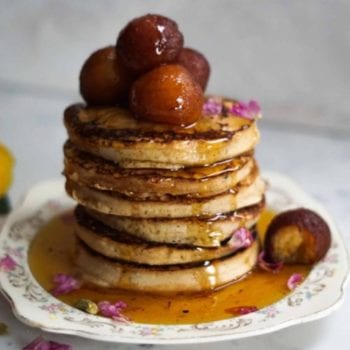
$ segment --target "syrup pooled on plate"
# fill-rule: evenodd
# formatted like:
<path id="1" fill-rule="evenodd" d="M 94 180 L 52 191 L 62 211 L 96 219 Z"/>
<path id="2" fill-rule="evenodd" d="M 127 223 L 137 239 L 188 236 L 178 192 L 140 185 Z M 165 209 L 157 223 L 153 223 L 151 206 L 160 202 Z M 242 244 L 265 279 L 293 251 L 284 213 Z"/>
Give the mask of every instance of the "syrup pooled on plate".
<path id="1" fill-rule="evenodd" d="M 273 274 L 256 268 L 247 276 L 240 281 L 214 291 L 199 294 L 153 295 L 121 290 L 109 290 L 88 286 L 84 286 L 80 289 L 59 297 L 61 301 L 73 306 L 80 298 L 89 299 L 95 302 L 106 300 L 111 302 L 121 300 L 128 304 L 124 312 L 125 315 L 135 322 L 154 324 L 189 324 L 221 320 L 237 316 L 230 313 L 230 309 L 238 307 L 256 307 L 260 309 L 272 304 L 286 296 L 289 292 L 287 285 L 288 278 L 294 273 L 301 273 L 305 279 L 312 266 L 293 265 L 284 267 L 279 273 Z M 73 260 L 75 237 L 73 233 L 73 218 L 70 212 L 56 217 L 47 223 L 37 234 L 32 243 L 29 253 L 29 266 L 34 276 L 42 287 L 49 291 L 53 288 L 53 276 L 57 273 L 75 274 Z M 259 236 L 262 240 L 268 224 L 274 215 L 269 211 L 264 211 L 257 226 Z M 212 273 L 209 265 L 208 269 L 208 281 L 209 285 Z"/>

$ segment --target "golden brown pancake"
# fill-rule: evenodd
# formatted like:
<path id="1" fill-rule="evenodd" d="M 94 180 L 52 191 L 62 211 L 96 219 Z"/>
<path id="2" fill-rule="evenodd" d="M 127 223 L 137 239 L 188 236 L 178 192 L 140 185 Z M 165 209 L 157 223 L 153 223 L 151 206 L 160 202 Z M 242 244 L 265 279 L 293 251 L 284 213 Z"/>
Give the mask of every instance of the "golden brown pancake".
<path id="1" fill-rule="evenodd" d="M 146 218 L 124 217 L 105 214 L 86 208 L 85 209 L 93 218 L 118 231 L 124 232 L 138 237 L 144 240 L 161 243 L 194 245 L 204 247 L 218 247 L 227 239 L 231 236 L 234 231 L 243 226 L 249 228 L 255 225 L 259 217 L 265 206 L 265 201 L 263 200 L 257 204 L 231 212 L 211 217 L 166 218 Z"/>
<path id="2" fill-rule="evenodd" d="M 70 142 L 67 142 L 64 147 L 65 161 L 65 166 L 64 173 L 70 179 L 81 184 L 98 189 L 103 190 L 115 191 L 127 195 L 136 195 L 141 198 L 154 198 L 162 196 L 168 196 L 185 195 L 189 197 L 205 197 L 212 196 L 227 191 L 241 181 L 257 166 L 251 153 L 230 160 L 205 167 L 193 167 L 187 168 L 177 171 L 173 171 L 165 169 L 128 169 L 122 168 L 114 163 L 81 151 Z"/>
<path id="3" fill-rule="evenodd" d="M 119 288 L 129 290 L 135 290 L 144 292 L 161 293 L 196 292 L 214 289 L 240 279 L 246 275 L 256 265 L 259 248 L 258 242 L 256 239 L 251 246 L 220 259 L 216 259 L 203 263 L 198 263 L 164 266 L 153 266 L 142 264 L 127 263 L 120 260 L 106 258 L 101 255 L 96 253 L 81 242 L 77 243 L 76 257 L 75 262 L 81 279 L 88 283 L 106 288 Z"/>
<path id="4" fill-rule="evenodd" d="M 82 185 L 70 180 L 66 181 L 66 190 L 70 196 L 84 206 L 102 213 L 123 216 L 143 218 L 180 218 L 198 216 L 214 216 L 220 213 L 230 212 L 247 206 L 259 203 L 264 198 L 265 187 L 265 183 L 257 174 L 253 174 L 240 183 L 235 187 L 224 193 L 215 196 L 203 198 L 188 198 L 181 196 L 177 196 L 170 200 L 143 200 L 130 198 L 122 195 L 116 192 L 98 190 Z"/>
<path id="5" fill-rule="evenodd" d="M 75 226 L 75 233 L 90 249 L 106 257 L 134 263 L 152 265 L 169 265 L 190 263 L 216 259 L 232 254 L 238 248 L 233 246 L 229 238 L 218 247 L 214 248 L 205 248 L 191 245 L 177 244 L 167 244 L 144 240 L 132 235 L 112 229 L 101 222 L 93 218 L 79 205 L 75 211 L 75 215 L 77 222 Z"/>
<path id="6" fill-rule="evenodd" d="M 255 119 L 249 120 L 227 113 L 237 101 L 220 99 L 224 107 L 220 114 L 205 115 L 191 126 L 183 127 L 140 120 L 134 117 L 129 110 L 119 107 L 89 107 L 82 105 L 74 105 L 66 109 L 64 119 L 69 139 L 64 146 L 66 186 L 67 193 L 77 201 L 75 234 L 77 238 L 76 265 L 82 279 L 97 286 L 158 293 L 197 292 L 214 289 L 238 280 L 246 275 L 256 264 L 259 247 L 255 233 L 253 245 L 238 250 L 232 244 L 232 235 L 240 227 L 253 228 L 265 204 L 265 183 L 261 178 L 254 157 L 254 148 L 260 138 Z"/>
<path id="7" fill-rule="evenodd" d="M 118 163 L 121 167 L 144 168 L 162 168 L 177 169 L 190 166 L 202 166 L 233 158 L 253 149 L 259 139 L 259 134 L 255 120 L 248 120 L 237 116 L 224 114 L 218 115 L 205 115 L 195 124 L 186 128 L 167 124 L 159 124 L 135 119 L 128 110 L 119 107 L 101 108 L 86 107 L 82 105 L 74 105 L 66 109 L 64 116 L 64 120 L 70 140 L 81 149 L 98 156 Z M 231 104 L 235 101 L 225 100 L 225 104 Z"/>

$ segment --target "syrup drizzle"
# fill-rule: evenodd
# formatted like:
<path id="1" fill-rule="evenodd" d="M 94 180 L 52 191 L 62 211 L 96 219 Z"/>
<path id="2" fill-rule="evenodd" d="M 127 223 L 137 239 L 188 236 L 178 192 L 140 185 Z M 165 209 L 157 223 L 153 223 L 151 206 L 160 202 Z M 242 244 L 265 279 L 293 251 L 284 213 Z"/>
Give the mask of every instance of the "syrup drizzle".
<path id="1" fill-rule="evenodd" d="M 227 310 L 236 306 L 253 305 L 260 309 L 278 301 L 289 293 L 286 283 L 292 273 L 301 273 L 305 278 L 310 270 L 309 266 L 296 266 L 285 266 L 279 274 L 273 274 L 262 271 L 257 268 L 242 280 L 215 291 L 189 295 L 180 294 L 172 295 L 155 295 L 119 290 L 100 289 L 90 286 L 86 286 L 67 295 L 60 296 L 60 300 L 73 306 L 80 298 L 90 299 L 96 302 L 103 300 L 113 301 L 122 300 L 128 304 L 125 314 L 136 322 L 156 324 L 187 324 L 220 320 L 234 317 Z M 60 272 L 70 274 L 74 273 L 73 255 L 74 251 L 74 237 L 72 223 L 62 220 L 62 215 L 54 218 L 38 232 L 30 248 L 28 260 L 30 268 L 34 276 L 42 287 L 49 291 L 53 287 L 52 280 L 54 274 Z M 210 288 L 214 285 L 217 275 L 216 266 L 207 262 L 206 273 L 198 276 L 202 285 Z M 266 227 L 274 214 L 266 210 L 262 216 L 257 226 L 260 237 L 263 237 Z"/>

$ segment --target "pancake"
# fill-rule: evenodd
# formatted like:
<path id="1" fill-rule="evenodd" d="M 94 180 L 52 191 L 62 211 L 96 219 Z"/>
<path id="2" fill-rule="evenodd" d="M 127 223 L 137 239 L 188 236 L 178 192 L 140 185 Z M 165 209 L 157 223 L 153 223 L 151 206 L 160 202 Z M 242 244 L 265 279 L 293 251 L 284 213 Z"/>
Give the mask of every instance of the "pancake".
<path id="1" fill-rule="evenodd" d="M 80 241 L 77 243 L 76 256 L 75 260 L 77 269 L 81 279 L 87 283 L 106 288 L 116 288 L 139 291 L 157 293 L 197 292 L 214 289 L 240 279 L 250 272 L 257 262 L 259 247 L 258 241 L 255 239 L 254 243 L 249 247 L 235 252 L 228 256 L 203 263 L 199 262 L 188 264 L 164 266 L 151 266 L 143 264 L 128 263 L 115 259 L 106 258 L 101 255 L 96 253 Z"/>
<path id="2" fill-rule="evenodd" d="M 256 172 L 250 176 L 235 187 L 224 193 L 215 196 L 203 198 L 189 198 L 178 196 L 171 200 L 161 201 L 162 200 L 154 201 L 134 200 L 116 192 L 96 190 L 90 187 L 84 186 L 70 180 L 66 180 L 66 188 L 67 192 L 71 197 L 84 206 L 106 214 L 111 214 L 121 216 L 144 218 L 180 218 L 198 216 L 212 216 L 233 211 L 237 209 L 258 203 L 263 199 L 265 190 L 265 183 Z"/>
<path id="3" fill-rule="evenodd" d="M 166 265 L 183 264 L 211 260 L 224 257 L 233 253 L 238 248 L 233 246 L 229 238 L 222 245 L 216 248 L 206 248 L 190 245 L 170 244 L 166 244 L 143 240 L 139 238 L 113 229 L 88 215 L 83 208 L 78 206 L 75 211 L 76 222 L 75 231 L 76 235 L 92 250 L 106 257 L 140 264 L 155 265 Z"/>
<path id="4" fill-rule="evenodd" d="M 161 168 L 178 169 L 188 166 L 202 166 L 233 158 L 253 149 L 259 139 L 259 134 L 255 120 L 248 120 L 237 116 L 224 114 L 216 115 L 204 115 L 194 124 L 186 128 L 167 124 L 160 124 L 135 119 L 128 110 L 118 107 L 88 107 L 78 104 L 67 108 L 64 114 L 64 121 L 70 140 L 81 149 L 87 152 L 117 163 L 122 167 L 141 168 Z M 223 100 L 227 105 L 236 103 L 231 100 Z"/>
<path id="5" fill-rule="evenodd" d="M 76 220 L 74 232 L 77 238 L 75 263 L 81 279 L 96 286 L 156 293 L 199 292 L 217 288 L 240 279 L 250 272 L 257 262 L 259 244 L 255 233 L 252 245 L 245 248 L 234 247 L 230 238 L 239 227 L 253 229 L 265 205 L 265 182 L 261 179 L 254 155 L 254 148 L 260 138 L 255 119 L 249 120 L 227 113 L 236 102 L 232 100 L 222 99 L 223 109 L 220 114 L 203 116 L 193 125 L 186 127 L 143 121 L 135 118 L 127 109 L 119 107 L 87 107 L 83 105 L 73 105 L 65 110 L 64 119 L 69 139 L 64 146 L 66 186 L 67 193 L 79 203 L 75 212 Z"/>
<path id="6" fill-rule="evenodd" d="M 257 204 L 239 210 L 212 217 L 195 217 L 170 219 L 160 218 L 151 219 L 133 218 L 104 214 L 87 208 L 85 208 L 89 215 L 108 226 L 118 231 L 127 233 L 145 240 L 159 243 L 182 244 L 193 245 L 203 247 L 216 247 L 220 246 L 222 241 L 224 241 L 230 237 L 234 231 L 243 226 L 249 228 L 256 224 L 265 206 L 265 201 L 263 200 Z"/>
<path id="7" fill-rule="evenodd" d="M 127 195 L 132 194 L 144 199 L 170 195 L 186 195 L 189 197 L 205 197 L 212 196 L 227 191 L 245 178 L 257 166 L 251 153 L 230 160 L 205 167 L 192 167 L 177 171 L 166 170 L 162 169 L 127 169 L 121 168 L 114 163 L 81 151 L 69 141 L 64 146 L 65 161 L 64 159 L 65 166 L 64 173 L 66 177 L 80 184 L 103 190 L 115 191 Z"/>

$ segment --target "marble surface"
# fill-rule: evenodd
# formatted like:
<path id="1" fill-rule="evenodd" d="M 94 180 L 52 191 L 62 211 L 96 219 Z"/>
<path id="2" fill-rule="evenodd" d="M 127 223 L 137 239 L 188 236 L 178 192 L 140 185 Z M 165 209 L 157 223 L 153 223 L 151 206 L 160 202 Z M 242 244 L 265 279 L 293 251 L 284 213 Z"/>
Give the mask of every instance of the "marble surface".
<path id="1" fill-rule="evenodd" d="M 262 170 L 267 169 L 281 172 L 290 176 L 312 195 L 325 205 L 335 218 L 348 246 L 350 241 L 350 183 L 350 135 L 339 134 L 333 131 L 324 131 L 303 128 L 292 123 L 286 127 L 279 123 L 274 123 L 263 119 L 260 123 L 262 138 L 257 150 L 257 155 Z M 9 93 L 0 93 L 0 140 L 9 146 L 13 151 L 17 160 L 15 181 L 10 194 L 14 203 L 20 200 L 22 193 L 36 182 L 49 178 L 58 177 L 62 169 L 62 145 L 66 137 L 62 122 L 62 111 L 69 102 L 68 98 L 57 99 L 44 97 L 37 94 Z M 239 349 L 250 349 L 257 346 L 260 350 L 269 349 L 313 349 L 324 350 L 336 345 L 338 349 L 346 349 L 345 343 L 349 340 L 350 322 L 350 301 L 348 297 L 341 309 L 326 319 L 308 324 L 294 327 L 272 334 L 243 340 L 204 345 L 200 345 L 201 349 L 210 349 L 215 348 L 224 350 L 232 348 Z M 15 320 L 11 313 L 9 305 L 0 296 L 0 321 L 4 321 L 9 325 L 10 335 L 0 337 L 0 349 L 14 350 L 20 348 L 42 332 L 26 326 Z M 139 349 L 143 346 L 116 344 L 104 344 L 68 336 L 44 334 L 45 337 L 74 345 L 74 349 Z M 172 346 L 167 348 L 186 349 L 196 349 L 196 345 L 190 346 Z M 154 346 L 155 350 L 165 348 L 161 346 Z"/>

